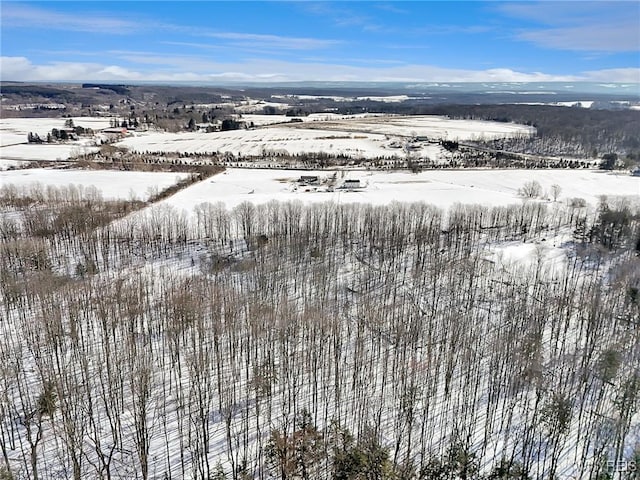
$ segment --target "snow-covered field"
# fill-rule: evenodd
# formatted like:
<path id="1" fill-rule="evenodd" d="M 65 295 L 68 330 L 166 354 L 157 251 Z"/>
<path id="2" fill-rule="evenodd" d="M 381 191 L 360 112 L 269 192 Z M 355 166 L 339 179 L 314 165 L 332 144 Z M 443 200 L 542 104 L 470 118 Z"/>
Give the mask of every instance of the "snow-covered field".
<path id="1" fill-rule="evenodd" d="M 28 162 L 13 160 L 9 160 L 2 158 L 0 160 L 0 171 L 23 166 L 28 165 Z"/>
<path id="2" fill-rule="evenodd" d="M 405 158 L 402 150 L 388 147 L 391 142 L 383 134 L 349 132 L 332 130 L 279 127 L 254 130 L 238 130 L 208 133 L 199 132 L 193 133 L 175 133 L 143 132 L 126 138 L 117 144 L 136 152 L 152 151 L 202 153 L 210 153 L 217 152 L 257 156 L 265 154 L 284 153 L 293 155 L 307 152 L 322 152 L 332 155 L 344 155 L 354 158 L 369 158 L 399 156 Z M 443 149 L 436 145 L 422 145 L 421 149 L 414 151 L 418 154 L 435 158 L 444 155 Z"/>
<path id="3" fill-rule="evenodd" d="M 524 125 L 509 123 L 474 120 L 455 120 L 444 117 L 428 115 L 418 116 L 407 116 L 386 115 L 371 117 L 359 117 L 351 119 L 339 119 L 321 124 L 322 128 L 385 134 L 403 136 L 419 136 L 437 140 L 441 139 L 462 141 L 467 140 L 492 139 L 524 135 L 529 136 L 535 133 L 535 128 Z"/>
<path id="4" fill-rule="evenodd" d="M 318 114 L 303 118 L 303 122 L 272 126 L 255 130 L 238 130 L 212 133 L 196 132 L 183 133 L 141 132 L 125 139 L 118 144 L 137 152 L 154 151 L 199 153 L 229 152 L 235 155 L 249 155 L 253 156 L 274 153 L 298 154 L 323 152 L 332 155 L 345 155 L 352 158 L 401 157 L 405 155 L 401 145 L 406 137 L 424 137 L 436 141 L 441 139 L 466 140 L 496 138 L 532 134 L 535 130 L 531 127 L 516 124 L 467 120 L 454 120 L 433 116 L 360 115 L 347 117 L 329 114 Z M 439 145 L 423 143 L 413 151 L 415 155 L 435 160 L 449 155 Z M 260 126 L 290 120 L 287 116 L 245 115 L 242 119 Z"/>
<path id="5" fill-rule="evenodd" d="M 59 187 L 70 185 L 81 185 L 85 187 L 94 186 L 100 191 L 104 199 L 130 199 L 147 200 L 152 193 L 156 193 L 176 183 L 189 175 L 184 173 L 152 172 L 104 171 L 71 169 L 29 169 L 25 170 L 0 171 L 0 187 L 11 184 L 21 187 L 27 187 L 34 184 Z"/>
<path id="6" fill-rule="evenodd" d="M 75 155 L 97 151 L 98 147 L 90 145 L 86 140 L 82 140 L 60 144 L 20 144 L 4 146 L 0 148 L 0 158 L 3 160 L 21 160 L 30 161 L 45 160 L 50 161 L 61 160 L 65 160 Z"/>
<path id="7" fill-rule="evenodd" d="M 589 100 L 581 100 L 579 101 L 552 102 L 520 102 L 514 103 L 520 105 L 539 105 L 558 106 L 569 107 L 590 108 L 595 101 Z"/>
<path id="8" fill-rule="evenodd" d="M 306 116 L 289 116 L 281 114 L 274 115 L 260 114 L 242 114 L 240 119 L 248 124 L 252 123 L 256 126 L 260 126 L 283 123 L 290 123 L 294 118 L 303 123 L 325 121 L 338 121 L 355 120 L 363 118 L 372 118 L 385 116 L 384 114 L 374 113 L 370 113 L 347 115 L 324 112 L 326 113 L 313 113 Z"/>
<path id="9" fill-rule="evenodd" d="M 18 144 L 27 142 L 27 136 L 29 132 L 39 135 L 42 139 L 46 139 L 47 134 L 54 128 L 59 129 L 64 128 L 65 123 L 69 118 L 2 118 L 0 121 L 0 146 L 4 146 Z M 109 127 L 110 118 L 100 117 L 72 117 L 75 126 L 80 126 L 97 130 Z"/>
<path id="10" fill-rule="evenodd" d="M 314 191 L 314 187 L 296 188 L 296 180 L 303 175 L 317 175 L 321 178 L 330 177 L 335 172 L 323 171 L 319 172 L 286 170 L 248 169 L 229 169 L 225 172 L 190 187 L 165 200 L 168 204 L 191 212 L 196 205 L 205 202 L 224 202 L 230 209 L 245 201 L 260 204 L 274 200 L 283 201 L 297 200 L 306 203 L 319 202 L 387 204 L 396 201 L 411 202 L 420 201 L 447 208 L 457 203 L 481 204 L 492 206 L 505 205 L 522 202 L 517 190 L 530 180 L 538 181 L 546 193 L 554 183 L 562 188 L 558 201 L 579 197 L 592 204 L 596 204 L 600 195 L 619 196 L 640 196 L 640 178 L 589 170 L 435 170 L 414 174 L 407 172 L 337 171 L 336 176 L 338 186 L 346 179 L 360 179 L 364 187 L 355 192 L 337 189 L 333 192 L 321 191 L 326 189 L 319 187 Z"/>
<path id="11" fill-rule="evenodd" d="M 534 131 L 531 127 L 506 123 L 460 120 L 451 120 L 443 117 L 429 116 L 359 115 L 347 116 L 330 114 L 311 114 L 299 123 L 287 123 L 261 129 L 206 133 L 202 132 L 169 133 L 157 132 L 140 132 L 123 140 L 120 144 L 136 152 L 153 151 L 198 153 L 229 152 L 235 155 L 259 156 L 264 154 L 283 153 L 291 155 L 322 152 L 331 155 L 342 155 L 353 158 L 405 157 L 402 145 L 405 137 L 421 136 L 430 139 L 468 140 L 504 137 L 519 135 L 530 135 Z M 46 145 L 40 144 L 25 144 L 29 132 L 37 133 L 43 140 L 53 128 L 63 128 L 66 118 L 9 118 L 0 120 L 0 158 L 4 160 L 64 160 L 78 154 L 97 150 L 87 139 L 61 144 Z M 241 119 L 256 126 L 267 126 L 274 123 L 290 122 L 291 118 L 283 115 L 246 114 Z M 412 151 L 414 155 L 435 160 L 448 157 L 448 153 L 439 146 L 423 142 Z M 102 117 L 74 117 L 73 124 L 98 130 L 109 126 L 109 119 Z"/>
<path id="12" fill-rule="evenodd" d="M 232 105 L 237 112 L 244 113 L 259 113 L 263 112 L 265 107 L 272 107 L 278 110 L 285 110 L 290 107 L 287 103 L 273 102 L 269 102 L 261 100 L 255 100 L 251 99 L 234 104 L 225 104 L 227 105 Z"/>
<path id="13" fill-rule="evenodd" d="M 242 114 L 241 120 L 248 124 L 252 124 L 255 126 L 261 126 L 275 124 L 285 123 L 290 122 L 292 118 L 297 118 L 279 114 L 277 115 L 253 114 Z"/>
<path id="14" fill-rule="evenodd" d="M 93 146 L 91 140 L 86 138 L 59 144 L 27 144 L 27 137 L 30 132 L 38 135 L 44 141 L 53 128 L 63 129 L 68 118 L 1 118 L 0 123 L 0 161 L 21 161 L 44 160 L 48 161 L 65 160 L 75 155 L 97 151 L 97 147 Z M 95 131 L 109 127 L 109 118 L 99 117 L 72 117 L 75 126 L 80 126 L 93 129 Z M 0 164 L 0 169 L 5 168 Z"/>
<path id="15" fill-rule="evenodd" d="M 301 100 L 330 100 L 338 102 L 363 101 L 375 101 L 387 103 L 399 103 L 408 100 L 413 97 L 405 95 L 368 96 L 344 97 L 346 96 L 316 95 L 272 95 L 272 98 L 293 98 Z"/>

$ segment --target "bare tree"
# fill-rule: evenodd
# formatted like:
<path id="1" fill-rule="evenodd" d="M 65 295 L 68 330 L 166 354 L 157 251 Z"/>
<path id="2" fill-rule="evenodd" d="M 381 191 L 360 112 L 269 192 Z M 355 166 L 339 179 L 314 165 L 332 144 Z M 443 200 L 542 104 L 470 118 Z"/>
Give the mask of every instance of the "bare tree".
<path id="1" fill-rule="evenodd" d="M 525 183 L 518 191 L 519 195 L 526 198 L 536 198 L 540 196 L 542 192 L 542 187 L 539 182 L 533 180 Z"/>

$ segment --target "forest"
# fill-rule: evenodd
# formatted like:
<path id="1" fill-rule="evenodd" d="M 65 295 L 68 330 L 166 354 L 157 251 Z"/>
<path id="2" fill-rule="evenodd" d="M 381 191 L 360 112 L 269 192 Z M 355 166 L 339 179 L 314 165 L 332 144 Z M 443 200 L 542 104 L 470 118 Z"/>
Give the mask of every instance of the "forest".
<path id="1" fill-rule="evenodd" d="M 202 203 L 191 215 L 162 205 L 141 209 L 142 205 L 104 200 L 95 189 L 3 186 L 0 197 L 0 479 L 325 479 L 346 480 L 635 478 L 640 446 L 640 207 L 626 198 L 603 198 L 596 207 L 579 200 L 544 202 L 529 199 L 505 208 L 460 204 L 445 212 L 423 203 L 376 206 L 361 204 L 244 203 L 230 211 L 222 204 Z M 525 245 L 535 246 L 529 261 L 507 258 L 496 251 Z M 564 252 L 561 261 L 550 261 L 544 253 L 550 248 Z"/>
<path id="2" fill-rule="evenodd" d="M 381 112 L 417 115 L 441 115 L 456 119 L 469 119 L 511 122 L 534 126 L 537 131 L 536 137 L 503 139 L 486 142 L 492 147 L 515 152 L 582 157 L 598 157 L 608 153 L 615 152 L 636 161 L 640 158 L 640 131 L 637 127 L 640 121 L 640 112 L 633 110 L 615 110 L 573 107 L 560 107 L 548 105 L 505 104 L 492 105 L 454 104 L 432 105 L 400 105 L 391 104 L 378 107 Z M 349 109 L 337 109 L 342 113 Z"/>

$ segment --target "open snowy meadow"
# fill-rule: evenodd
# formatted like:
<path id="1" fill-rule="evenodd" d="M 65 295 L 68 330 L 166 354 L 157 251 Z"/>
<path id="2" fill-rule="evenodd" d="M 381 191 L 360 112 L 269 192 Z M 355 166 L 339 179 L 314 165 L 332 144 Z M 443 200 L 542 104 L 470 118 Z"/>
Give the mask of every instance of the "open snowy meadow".
<path id="1" fill-rule="evenodd" d="M 107 170 L 53 169 L 35 168 L 6 171 L 0 171 L 0 187 L 13 185 L 21 189 L 28 188 L 33 185 L 47 187 L 59 187 L 76 186 L 91 187 L 97 189 L 105 200 L 128 200 L 135 199 L 145 201 L 153 194 L 157 193 L 185 178 L 190 174 L 183 173 L 155 172 L 138 172 Z"/>
<path id="2" fill-rule="evenodd" d="M 110 119 L 103 117 L 73 117 L 69 118 L 0 118 L 0 170 L 24 166 L 31 161 L 52 161 L 65 160 L 83 154 L 98 151 L 94 140 L 90 138 L 83 138 L 62 143 L 28 143 L 28 138 L 29 133 L 37 134 L 44 142 L 47 138 L 47 134 L 53 129 L 61 129 L 65 127 L 65 121 L 73 120 L 75 126 L 92 129 L 96 132 L 104 128 L 109 127 Z"/>
<path id="3" fill-rule="evenodd" d="M 460 120 L 430 115 L 405 116 L 397 115 L 363 115 L 352 118 L 342 118 L 313 124 L 314 128 L 321 128 L 363 132 L 408 137 L 425 137 L 432 140 L 464 141 L 469 140 L 486 140 L 519 136 L 529 136 L 535 133 L 535 127 L 511 123 L 473 120 Z"/>
<path id="4" fill-rule="evenodd" d="M 308 153 L 324 153 L 330 155 L 341 155 L 357 159 L 365 159 L 391 157 L 405 158 L 404 144 L 408 139 L 418 137 L 435 143 L 422 142 L 412 147 L 411 152 L 414 156 L 430 158 L 434 160 L 448 157 L 449 153 L 436 143 L 440 140 L 460 141 L 499 138 L 522 135 L 529 136 L 536 131 L 531 127 L 508 123 L 467 120 L 455 120 L 434 116 L 415 116 L 365 115 L 345 116 L 329 114 L 316 114 L 302 119 L 300 123 L 280 123 L 287 117 L 262 115 L 247 115 L 243 120 L 248 124 L 263 125 L 263 128 L 256 129 L 206 133 L 202 132 L 171 133 L 157 132 L 140 132 L 124 139 L 117 144 L 136 152 L 154 152 L 223 153 L 227 152 L 240 156 L 254 156 L 279 154 L 298 155 Z"/>
<path id="5" fill-rule="evenodd" d="M 44 141 L 53 128 L 61 129 L 65 127 L 65 122 L 71 119 L 75 126 L 80 126 L 86 128 L 90 128 L 96 131 L 110 127 L 110 118 L 106 117 L 79 117 L 63 118 L 59 117 L 57 118 L 0 118 L 0 146 L 4 147 L 8 145 L 13 145 L 27 142 L 27 136 L 30 132 L 39 135 Z"/>
<path id="6" fill-rule="evenodd" d="M 640 178 L 591 170 L 431 170 L 415 174 L 408 172 L 385 172 L 346 170 L 322 171 L 253 169 L 239 169 L 229 168 L 224 172 L 194 185 L 163 201 L 177 208 L 191 212 L 196 205 L 205 202 L 222 202 L 230 209 L 244 202 L 260 204 L 272 201 L 299 201 L 303 203 L 329 202 L 338 203 L 361 203 L 377 205 L 385 205 L 395 202 L 422 202 L 446 209 L 457 203 L 502 206 L 525 201 L 517 192 L 526 182 L 536 181 L 541 185 L 543 198 L 550 198 L 552 185 L 560 185 L 561 191 L 557 199 L 561 202 L 578 197 L 593 205 L 597 204 L 600 196 L 630 196 L 640 198 Z M 327 191 L 326 186 L 300 186 L 297 181 L 303 176 L 318 176 L 321 181 L 334 181 L 334 191 Z M 348 179 L 360 181 L 361 186 L 352 190 L 338 188 Z"/>
<path id="7" fill-rule="evenodd" d="M 98 147 L 92 145 L 90 141 L 86 139 L 61 144 L 37 144 L 33 143 L 17 144 L 0 147 L 0 157 L 4 160 L 22 161 L 26 162 L 33 161 L 55 161 L 66 160 L 72 157 L 83 154 L 97 151 Z"/>
<path id="8" fill-rule="evenodd" d="M 199 132 L 189 133 L 141 132 L 126 138 L 117 144 L 136 152 L 150 152 L 229 153 L 240 156 L 266 156 L 281 153 L 291 155 L 322 152 L 331 155 L 342 155 L 354 158 L 369 158 L 397 156 L 405 157 L 402 150 L 390 148 L 391 141 L 384 135 L 372 133 L 358 133 L 334 130 L 310 129 L 277 126 L 262 129 L 250 130 L 237 130 L 207 133 Z M 443 154 L 443 149 L 435 145 L 425 145 L 415 152 L 422 155 L 434 156 Z"/>

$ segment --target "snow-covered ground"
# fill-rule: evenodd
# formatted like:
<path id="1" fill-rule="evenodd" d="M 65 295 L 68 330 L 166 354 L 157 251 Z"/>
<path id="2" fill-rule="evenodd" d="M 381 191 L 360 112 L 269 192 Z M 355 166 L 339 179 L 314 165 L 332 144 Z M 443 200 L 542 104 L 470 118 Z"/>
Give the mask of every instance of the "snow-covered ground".
<path id="1" fill-rule="evenodd" d="M 356 100 L 362 100 L 377 101 L 387 103 L 399 103 L 407 100 L 412 98 L 406 95 L 390 95 L 388 96 L 365 96 L 357 97 Z"/>
<path id="2" fill-rule="evenodd" d="M 0 123 L 0 161 L 30 161 L 44 160 L 48 161 L 65 160 L 75 155 L 97 151 L 90 138 L 80 138 L 79 140 L 56 144 L 27 144 L 27 137 L 30 132 L 38 135 L 44 141 L 53 128 L 63 129 L 68 118 L 1 118 Z M 93 129 L 95 131 L 109 127 L 109 118 L 99 117 L 72 117 L 75 126 L 80 126 Z M 4 168 L 0 164 L 0 169 Z"/>
<path id="3" fill-rule="evenodd" d="M 347 97 L 345 96 L 317 95 L 272 95 L 272 98 L 292 98 L 302 100 L 330 100 L 338 102 L 359 101 L 375 101 L 387 103 L 399 103 L 410 99 L 412 97 L 405 95 L 368 96 Z"/>
<path id="4" fill-rule="evenodd" d="M 189 211 L 202 202 L 223 202 L 230 208 L 246 201 L 258 204 L 274 200 L 283 201 L 297 200 L 306 203 L 319 202 L 388 204 L 395 201 L 411 202 L 420 201 L 447 208 L 457 203 L 483 204 L 491 206 L 506 205 L 523 201 L 517 192 L 525 183 L 534 179 L 540 183 L 544 191 L 548 192 L 552 184 L 558 184 L 562 188 L 558 201 L 579 197 L 592 204 L 597 204 L 600 195 L 619 196 L 640 196 L 640 178 L 589 170 L 435 170 L 414 174 L 408 172 L 338 171 L 336 175 L 336 187 L 346 179 L 358 179 L 366 186 L 356 191 L 347 191 L 336 188 L 333 192 L 326 192 L 324 187 L 297 187 L 296 180 L 303 175 L 318 175 L 321 179 L 330 177 L 335 172 L 255 169 L 229 169 L 225 172 L 190 187 L 165 200 L 168 204 Z"/>
<path id="5" fill-rule="evenodd" d="M 2 170 L 6 170 L 23 166 L 28 165 L 28 162 L 13 160 L 7 160 L 3 158 L 1 159 L 0 160 L 0 171 Z"/>
<path id="6" fill-rule="evenodd" d="M 570 234 L 558 234 L 560 235 L 550 236 L 543 241 L 538 240 L 530 242 L 517 241 L 497 243 L 487 247 L 487 251 L 486 259 L 497 264 L 500 268 L 507 269 L 514 267 L 527 269 L 534 268 L 538 266 L 546 268 L 555 273 L 559 272 L 567 265 L 568 255 L 570 249 L 566 246 L 571 244 L 572 238 Z"/>
<path id="7" fill-rule="evenodd" d="M 254 113 L 248 114 L 242 114 L 240 119 L 248 124 L 252 123 L 256 126 L 260 126 L 283 123 L 292 123 L 291 120 L 295 118 L 296 121 L 309 122 L 330 121 L 355 120 L 363 118 L 371 118 L 385 116 L 384 114 L 374 113 L 369 113 L 349 115 L 345 115 L 327 112 L 329 113 L 314 113 L 304 116 L 289 116 L 281 114 L 271 115 Z"/>
<path id="8" fill-rule="evenodd" d="M 385 135 L 414 136 L 426 137 L 435 140 L 445 139 L 458 141 L 502 138 L 522 135 L 529 136 L 535 134 L 535 128 L 524 125 L 502 122 L 495 122 L 475 120 L 456 120 L 439 116 L 427 115 L 415 116 L 382 115 L 373 117 L 361 117 L 346 119 L 334 119 L 322 124 L 322 128 L 385 134 Z"/>
<path id="9" fill-rule="evenodd" d="M 97 151 L 98 147 L 91 145 L 85 138 L 84 140 L 58 144 L 20 144 L 4 146 L 0 148 L 0 158 L 3 160 L 21 160 L 32 161 L 45 160 L 49 161 L 62 160 L 66 160 L 75 155 Z"/>
<path id="10" fill-rule="evenodd" d="M 46 139 L 47 134 L 54 128 L 59 129 L 64 128 L 66 122 L 69 118 L 4 118 L 0 119 L 0 146 L 4 146 L 18 144 L 27 142 L 27 136 L 29 132 L 39 135 L 42 139 Z M 85 128 L 90 128 L 94 130 L 99 130 L 110 126 L 108 117 L 72 117 L 75 126 L 81 126 Z"/>
<path id="11" fill-rule="evenodd" d="M 318 114 L 302 118 L 303 122 L 283 124 L 256 130 L 240 130 L 207 133 L 201 132 L 177 133 L 172 134 L 160 132 L 140 132 L 123 140 L 118 144 L 134 151 L 155 151 L 200 153 L 229 152 L 235 155 L 249 155 L 253 156 L 279 152 L 291 154 L 323 152 L 332 155 L 344 155 L 354 158 L 405 157 L 401 144 L 405 137 L 424 137 L 434 141 L 442 139 L 457 140 L 474 140 L 534 134 L 533 127 L 508 123 L 467 120 L 451 120 L 443 117 L 424 116 L 361 115 L 348 117 L 330 114 Z M 412 152 L 417 156 L 430 158 L 434 161 L 448 155 L 439 145 L 422 143 Z M 244 115 L 243 120 L 259 125 L 289 121 L 289 117 L 278 115 Z"/>
<path id="12" fill-rule="evenodd" d="M 94 186 L 100 191 L 104 199 L 130 199 L 147 200 L 152 193 L 156 193 L 176 183 L 181 179 L 187 177 L 186 173 L 152 172 L 106 171 L 69 169 L 29 169 L 25 170 L 0 171 L 0 186 L 11 184 L 21 187 L 37 184 L 58 187 L 72 185 Z"/>
<path id="13" fill-rule="evenodd" d="M 290 107 L 287 103 L 271 102 L 267 102 L 267 101 L 251 99 L 234 104 L 233 104 L 235 111 L 242 113 L 259 113 L 263 112 L 265 107 L 272 107 L 278 110 L 285 110 Z"/>
<path id="14" fill-rule="evenodd" d="M 247 454 L 249 471 L 257 473 L 270 432 L 288 420 L 296 409 L 309 408 L 319 429 L 326 430 L 330 418 L 339 418 L 354 433 L 369 419 L 376 419 L 384 446 L 398 445 L 415 455 L 418 437 L 433 455 L 440 455 L 461 424 L 485 474 L 503 456 L 520 451 L 523 430 L 532 425 L 545 432 L 533 412 L 544 411 L 565 378 L 572 379 L 581 354 L 590 369 L 606 345 L 620 345 L 613 322 L 598 322 L 603 344 L 587 356 L 582 349 L 591 322 L 579 307 L 591 290 L 581 287 L 573 302 L 568 288 L 570 268 L 584 268 L 584 261 L 572 263 L 564 232 L 550 229 L 529 238 L 473 241 L 470 255 L 433 250 L 447 262 L 443 268 L 426 268 L 417 276 L 406 265 L 415 263 L 411 242 L 401 252 L 378 257 L 370 242 L 392 216 L 364 222 L 360 205 L 344 208 L 344 218 L 319 209 L 310 215 L 291 208 L 291 226 L 303 221 L 329 230 L 338 217 L 354 231 L 343 255 L 320 252 L 322 258 L 288 255 L 281 250 L 262 248 L 252 258 L 239 237 L 228 243 L 213 236 L 186 243 L 175 256 L 170 247 L 154 256 L 148 240 L 166 234 L 159 226 L 181 225 L 185 218 L 167 205 L 187 210 L 202 202 L 222 202 L 231 208 L 243 201 L 287 200 L 385 203 L 422 200 L 444 207 L 461 202 L 501 205 L 523 201 L 516 194 L 525 181 L 537 180 L 546 191 L 553 183 L 562 186 L 561 202 L 576 195 L 594 203 L 599 195 L 640 195 L 640 179 L 594 171 L 489 170 L 401 172 L 336 171 L 336 184 L 356 178 L 366 185 L 361 191 L 307 192 L 315 187 L 293 188 L 301 175 L 331 176 L 333 172 L 231 169 L 193 186 L 146 210 L 150 222 L 137 222 L 133 215 L 120 221 L 120 232 L 140 231 L 133 254 L 123 247 L 118 259 L 86 282 L 43 298 L 60 300 L 60 346 L 43 349 L 51 320 L 35 306 L 10 305 L 12 315 L 0 325 L 4 358 L 15 358 L 16 380 L 3 369 L 7 403 L 21 419 L 38 404 L 42 381 L 39 363 L 57 366 L 56 379 L 65 390 L 55 414 L 44 419 L 43 440 L 35 451 L 46 479 L 55 471 L 68 472 L 66 430 L 57 427 L 70 417 L 89 439 L 79 445 L 88 460 L 82 463 L 82 478 L 88 478 L 104 449 L 114 446 L 111 478 L 140 478 L 135 439 L 139 418 L 147 419 L 150 478 L 206 478 L 196 470 L 203 459 L 233 471 L 232 455 Z M 602 382 L 603 401 L 594 402 L 586 393 L 572 404 L 568 433 L 559 441 L 557 478 L 577 478 L 578 463 L 595 449 L 588 441 L 598 425 L 609 425 L 602 416 L 618 391 L 615 382 Z M 178 175 L 40 169 L 0 174 L 0 186 L 8 178 L 39 177 L 42 184 L 90 183 L 121 198 L 144 189 L 143 176 Z M 9 450 L 10 465 L 22 473 L 30 469 L 26 425 L 7 419 L 18 446 Z M 521 353 L 535 333 L 540 338 L 532 381 L 512 365 L 526 365 Z M 547 478 L 548 441 L 542 436 L 530 442 L 547 456 L 530 461 L 531 478 Z M 210 213 L 189 220 L 227 227 L 211 227 L 213 232 L 234 231 L 234 215 Z M 542 268 L 534 287 L 555 303 L 548 315 L 527 290 L 537 261 Z M 399 405 L 409 390 L 415 392 L 415 422 L 404 428 Z M 276 372 L 265 395 L 255 387 L 266 364 Z M 638 438 L 638 418 L 635 414 L 625 444 L 625 459 Z M 278 229 L 264 213 L 273 205 L 251 217 L 254 227 Z M 79 335 L 66 334 L 85 304 L 97 306 L 86 311 Z M 215 271 L 205 262 L 210 258 L 230 258 L 231 267 Z M 404 340 L 407 325 L 416 327 L 415 348 Z M 140 370 L 148 373 L 148 396 L 142 397 Z M 616 297 L 605 291 L 604 308 L 617 306 Z M 124 310 L 140 323 L 119 321 Z M 540 326 L 523 320 L 530 316 L 540 315 Z M 333 290 L 338 301 L 318 299 Z M 224 323 L 213 313 L 225 307 Z M 400 233 L 415 229 L 400 221 Z M 568 350 L 554 351 L 560 338 Z M 60 350 L 64 363 L 50 361 Z M 28 386 L 24 399 L 16 384 Z M 558 395 L 582 390 L 569 386 Z M 416 217 L 398 215 L 396 219 L 416 221 Z M 313 242 L 302 239 L 303 253 Z M 433 304 L 433 315 L 420 311 Z M 458 292 L 470 290 L 474 301 Z M 336 307 L 316 307 L 322 300 Z M 85 407 L 88 398 L 93 401 L 90 414 Z M 376 227 L 365 237 L 367 223 Z M 478 251 L 487 262 L 475 262 Z M 326 249 L 339 248 L 335 239 Z M 71 295 L 77 288 L 85 297 Z M 286 210 L 275 211 L 281 220 Z"/>
<path id="15" fill-rule="evenodd" d="M 403 150 L 389 147 L 390 142 L 385 135 L 317 129 L 293 128 L 280 126 L 255 130 L 240 130 L 206 133 L 202 132 L 182 133 L 141 132 L 122 140 L 119 145 L 138 152 L 151 151 L 202 153 L 211 153 L 215 152 L 257 156 L 277 153 L 296 154 L 314 152 L 322 152 L 332 155 L 343 155 L 355 158 L 370 158 L 398 156 L 404 158 Z M 422 145 L 419 150 L 415 150 L 416 154 L 437 158 L 445 154 L 439 145 Z"/>
<path id="16" fill-rule="evenodd" d="M 261 126 L 273 124 L 277 124 L 290 122 L 294 118 L 298 118 L 279 114 L 277 115 L 255 114 L 243 114 L 240 120 L 244 121 L 247 125 L 252 124 L 255 126 Z"/>
<path id="17" fill-rule="evenodd" d="M 514 104 L 521 105 L 539 105 L 556 106 L 571 107 L 590 108 L 595 101 L 589 100 L 582 100 L 578 101 L 553 102 L 518 102 Z"/>

